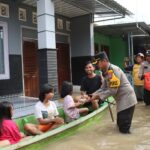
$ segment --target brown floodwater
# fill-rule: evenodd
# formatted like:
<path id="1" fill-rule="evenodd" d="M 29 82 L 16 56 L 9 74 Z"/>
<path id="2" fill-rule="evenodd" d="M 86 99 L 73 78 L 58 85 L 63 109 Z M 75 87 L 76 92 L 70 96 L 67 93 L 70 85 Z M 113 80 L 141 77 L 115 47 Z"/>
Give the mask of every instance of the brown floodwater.
<path id="1" fill-rule="evenodd" d="M 99 123 L 98 121 L 96 124 L 92 125 L 86 129 L 83 129 L 79 131 L 75 134 L 57 142 L 49 144 L 44 150 L 51 150 L 49 149 L 56 150 L 150 150 L 150 106 L 145 106 L 144 103 L 140 103 L 136 105 L 136 107 L 132 124 L 131 130 L 132 134 L 123 134 L 119 133 L 118 128 L 117 130 L 116 122 L 112 122 L 110 116 L 109 112 L 105 115 L 103 119 L 101 119 Z M 115 112 L 115 108 L 113 108 L 113 113 L 115 118 L 116 117 Z"/>

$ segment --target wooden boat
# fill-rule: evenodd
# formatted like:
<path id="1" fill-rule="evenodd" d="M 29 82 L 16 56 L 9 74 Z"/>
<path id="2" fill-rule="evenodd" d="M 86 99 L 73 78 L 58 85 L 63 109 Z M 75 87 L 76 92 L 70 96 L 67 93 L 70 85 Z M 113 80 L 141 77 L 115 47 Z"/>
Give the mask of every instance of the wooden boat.
<path id="1" fill-rule="evenodd" d="M 100 120 L 104 115 L 106 111 L 105 111 L 108 107 L 108 102 L 104 102 L 104 103 L 100 105 L 100 108 L 92 112 L 85 116 L 81 117 L 78 119 L 70 123 L 64 125 L 60 127 L 42 134 L 41 135 L 37 135 L 28 140 L 22 141 L 16 144 L 5 147 L 3 150 L 13 150 L 17 149 L 26 150 L 40 150 L 42 149 L 52 142 L 59 140 L 75 133 L 80 129 L 88 127 L 90 125 L 100 121 Z M 31 123 L 36 123 L 36 119 L 35 119 L 34 115 L 30 115 L 32 116 L 29 116 L 21 118 L 15 120 L 19 127 L 21 131 L 24 131 L 23 127 L 23 123 L 27 118 L 27 120 L 33 122 Z M 62 108 L 59 108 L 60 116 L 65 118 L 64 113 Z M 114 100 L 111 96 L 108 100 L 110 103 L 114 102 Z"/>

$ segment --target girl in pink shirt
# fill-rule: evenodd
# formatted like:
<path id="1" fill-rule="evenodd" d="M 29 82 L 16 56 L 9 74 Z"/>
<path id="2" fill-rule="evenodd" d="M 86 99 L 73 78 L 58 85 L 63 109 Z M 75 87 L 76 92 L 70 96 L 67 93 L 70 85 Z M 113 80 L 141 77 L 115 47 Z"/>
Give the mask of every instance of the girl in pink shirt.
<path id="1" fill-rule="evenodd" d="M 88 113 L 88 108 L 77 108 L 82 105 L 84 104 L 79 101 L 75 103 L 72 96 L 73 88 L 72 84 L 70 82 L 64 81 L 62 85 L 61 93 L 61 97 L 64 98 L 64 111 L 66 115 L 66 122 L 70 122 L 80 117 L 80 114 L 84 113 Z"/>
<path id="2" fill-rule="evenodd" d="M 20 132 L 18 127 L 14 121 L 12 119 L 13 111 L 13 107 L 11 103 L 6 101 L 2 102 L 0 102 L 0 147 L 7 146 L 7 145 L 14 144 L 20 141 L 22 137 L 23 137 L 25 136 L 21 133 Z"/>

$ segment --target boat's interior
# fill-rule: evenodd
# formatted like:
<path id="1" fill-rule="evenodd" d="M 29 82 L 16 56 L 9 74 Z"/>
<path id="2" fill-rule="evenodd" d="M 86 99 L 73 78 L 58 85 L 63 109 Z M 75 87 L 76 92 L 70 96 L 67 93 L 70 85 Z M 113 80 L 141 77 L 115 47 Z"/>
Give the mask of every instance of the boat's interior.
<path id="1" fill-rule="evenodd" d="M 25 133 L 26 134 L 27 134 L 25 130 L 24 131 L 24 126 L 26 123 L 30 123 L 37 124 L 38 123 L 37 120 L 34 115 L 30 115 L 28 116 L 23 116 L 25 117 L 15 119 L 15 121 L 17 124 L 21 132 Z M 65 114 L 63 108 L 58 108 L 59 114 L 59 116 L 63 118 L 65 121 Z M 94 111 L 93 110 L 92 107 L 89 107 L 90 112 Z M 102 104 L 100 104 L 100 107 L 104 105 Z"/>
<path id="2" fill-rule="evenodd" d="M 26 131 L 24 130 L 24 126 L 26 123 L 30 123 L 37 124 L 38 123 L 37 120 L 34 115 L 31 115 L 27 116 L 23 116 L 25 117 L 15 119 L 15 121 L 17 124 L 21 132 L 25 133 L 26 135 Z M 59 116 L 65 119 L 65 114 L 62 108 L 60 108 L 58 109 L 59 113 Z"/>
<path id="3" fill-rule="evenodd" d="M 25 140 L 16 144 L 11 145 L 7 147 L 5 147 L 6 150 L 21 149 L 32 149 L 34 150 L 36 145 L 36 149 L 40 148 L 39 149 L 51 141 L 52 142 L 70 135 L 78 130 L 82 128 L 84 128 L 93 123 L 96 121 L 99 121 L 102 116 L 104 115 L 103 111 L 107 108 L 108 104 L 113 104 L 114 100 L 112 97 L 111 97 L 99 105 L 99 109 L 98 109 L 95 111 L 93 111 L 91 104 L 89 108 L 90 112 L 91 113 L 83 117 L 82 116 L 77 120 L 73 121 L 70 123 L 64 125 L 59 128 L 50 131 L 40 135 L 41 136 L 34 136 L 34 138 L 28 137 L 32 139 L 30 140 Z M 25 133 L 27 135 L 26 130 L 25 132 L 24 127 L 25 123 L 32 123 L 36 124 L 38 123 L 37 120 L 33 114 L 32 115 L 21 117 L 23 118 L 19 118 L 15 119 L 15 121 L 19 127 L 21 132 Z M 65 119 L 65 114 L 63 108 L 58 108 L 59 114 L 59 116 Z"/>

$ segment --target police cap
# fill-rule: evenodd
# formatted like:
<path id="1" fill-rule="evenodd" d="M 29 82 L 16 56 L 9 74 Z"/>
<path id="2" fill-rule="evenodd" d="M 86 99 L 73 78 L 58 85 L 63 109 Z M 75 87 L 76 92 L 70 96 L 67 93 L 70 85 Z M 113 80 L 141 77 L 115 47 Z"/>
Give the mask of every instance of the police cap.
<path id="1" fill-rule="evenodd" d="M 97 61 L 100 60 L 105 60 L 103 59 L 109 60 L 107 55 L 106 52 L 103 51 L 103 52 L 98 53 L 95 57 L 95 58 Z"/>

